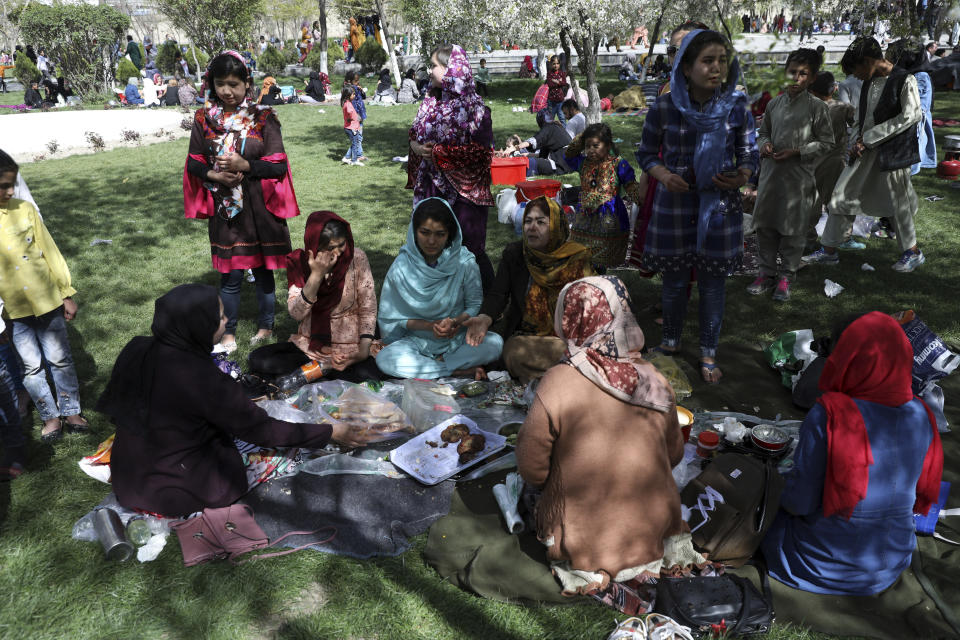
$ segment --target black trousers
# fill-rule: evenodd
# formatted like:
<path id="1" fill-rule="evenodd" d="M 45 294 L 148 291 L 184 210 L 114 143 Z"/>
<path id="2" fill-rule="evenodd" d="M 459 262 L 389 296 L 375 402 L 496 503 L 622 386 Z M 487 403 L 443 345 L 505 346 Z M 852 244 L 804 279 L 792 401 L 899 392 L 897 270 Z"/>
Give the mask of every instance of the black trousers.
<path id="1" fill-rule="evenodd" d="M 251 372 L 267 378 L 271 378 L 284 375 L 309 362 L 310 358 L 298 347 L 293 343 L 288 341 L 265 345 L 256 349 L 248 355 L 248 364 Z M 381 381 L 385 377 L 376 364 L 375 358 L 371 356 L 361 362 L 354 364 L 342 371 L 331 368 L 323 378 L 327 380 L 337 379 L 355 383 L 359 383 L 369 380 Z"/>

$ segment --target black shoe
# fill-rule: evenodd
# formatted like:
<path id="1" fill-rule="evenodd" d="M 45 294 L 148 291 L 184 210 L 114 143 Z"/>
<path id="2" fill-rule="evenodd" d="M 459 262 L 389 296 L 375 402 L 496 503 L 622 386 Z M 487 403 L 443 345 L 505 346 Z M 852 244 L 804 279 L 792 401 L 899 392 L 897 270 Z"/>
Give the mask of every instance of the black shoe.
<path id="1" fill-rule="evenodd" d="M 46 434 L 42 434 L 40 438 L 42 443 L 47 444 L 52 444 L 62 439 L 63 435 L 63 431 L 62 427 L 57 429 Z"/>
<path id="2" fill-rule="evenodd" d="M 75 424 L 68 422 L 66 417 L 61 418 L 62 431 L 66 431 L 68 433 L 86 433 L 90 431 L 89 424 L 84 416 L 81 414 L 77 414 L 84 422 L 81 424 Z"/>

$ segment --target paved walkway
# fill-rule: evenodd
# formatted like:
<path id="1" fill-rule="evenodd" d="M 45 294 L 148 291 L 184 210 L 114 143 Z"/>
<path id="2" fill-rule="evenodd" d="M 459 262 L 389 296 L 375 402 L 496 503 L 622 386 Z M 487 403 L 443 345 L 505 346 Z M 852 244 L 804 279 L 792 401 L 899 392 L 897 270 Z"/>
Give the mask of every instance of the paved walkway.
<path id="1" fill-rule="evenodd" d="M 134 130 L 141 134 L 143 144 L 164 141 L 168 137 L 158 138 L 154 134 L 161 129 L 179 136 L 189 133 L 180 128 L 180 123 L 186 115 L 178 109 L 169 108 L 159 109 L 117 108 L 108 110 L 70 110 L 0 115 L 0 146 L 17 161 L 32 161 L 37 154 L 48 154 L 47 143 L 51 140 L 56 140 L 59 147 L 57 156 L 93 151 L 86 137 L 86 132 L 94 132 L 102 137 L 108 148 L 117 146 L 123 142 L 123 131 Z"/>

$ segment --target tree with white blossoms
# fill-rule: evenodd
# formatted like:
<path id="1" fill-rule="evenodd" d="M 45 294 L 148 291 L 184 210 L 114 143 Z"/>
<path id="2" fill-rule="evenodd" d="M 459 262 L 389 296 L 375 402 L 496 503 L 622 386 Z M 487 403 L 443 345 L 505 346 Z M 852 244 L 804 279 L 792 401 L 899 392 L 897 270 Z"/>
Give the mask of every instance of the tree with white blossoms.
<path id="1" fill-rule="evenodd" d="M 457 0 L 424 0 L 421 7 L 420 24 L 433 34 L 437 43 L 443 41 L 465 45 L 485 35 L 552 48 L 558 45 L 574 49 L 578 58 L 579 77 L 583 78 L 589 101 L 584 110 L 587 122 L 600 122 L 599 97 L 597 86 L 597 51 L 604 37 L 626 37 L 636 25 L 655 21 L 661 5 L 651 0 L 621 0 L 617 3 L 594 0 Z M 572 77 L 575 97 L 578 93 L 577 77 Z"/>

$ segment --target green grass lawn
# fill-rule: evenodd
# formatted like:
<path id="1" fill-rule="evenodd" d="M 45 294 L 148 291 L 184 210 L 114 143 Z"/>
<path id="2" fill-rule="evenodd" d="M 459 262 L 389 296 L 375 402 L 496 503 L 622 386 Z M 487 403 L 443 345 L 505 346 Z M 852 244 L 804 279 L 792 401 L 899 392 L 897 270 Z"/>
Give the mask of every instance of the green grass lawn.
<path id="1" fill-rule="evenodd" d="M 131 337 L 149 333 L 154 298 L 183 282 L 219 283 L 211 268 L 206 223 L 183 219 L 181 183 L 187 140 L 26 164 L 22 171 L 73 274 L 81 312 L 69 331 L 82 387 L 82 399 L 95 433 L 69 437 L 52 448 L 39 443 L 39 420 L 31 414 L 29 473 L 0 489 L 0 638 L 183 638 L 422 639 L 451 638 L 531 639 L 603 638 L 611 629 L 614 612 L 595 606 L 522 607 L 481 600 L 443 582 L 420 556 L 425 536 L 404 556 L 360 561 L 310 551 L 237 568 L 223 562 L 189 569 L 182 567 L 179 545 L 173 538 L 155 563 L 106 564 L 98 545 L 70 540 L 71 524 L 104 497 L 109 488 L 83 475 L 76 462 L 113 431 L 109 422 L 91 409 L 104 387 L 117 354 Z M 760 408 L 765 415 L 799 416 L 774 374 L 760 363 L 758 345 L 789 329 L 826 330 L 836 316 L 858 310 L 911 308 L 947 340 L 960 341 L 956 280 L 960 264 L 960 241 L 955 234 L 958 193 L 926 170 L 914 183 L 921 197 L 938 193 L 946 199 L 933 203 L 922 200 L 916 226 L 928 263 L 914 274 L 898 274 L 889 269 L 900 253 L 891 241 L 869 240 L 866 251 L 844 254 L 839 267 L 802 270 L 792 302 L 781 305 L 746 295 L 747 278 L 731 279 L 719 362 L 726 365 L 724 383 L 710 390 L 697 383 L 690 406 Z M 405 154 L 407 134 L 416 106 L 369 107 L 365 135 L 366 167 L 344 166 L 339 160 L 347 146 L 338 107 L 291 105 L 278 108 L 302 214 L 289 222 L 295 246 L 301 242 L 306 213 L 323 208 L 338 212 L 352 223 L 357 244 L 369 254 L 376 280 L 381 280 L 404 239 L 412 193 L 403 189 L 407 175 L 390 158 Z M 528 102 L 537 82 L 495 80 L 492 86 L 495 135 L 500 145 L 508 133 L 534 134 L 533 116 L 509 109 Z M 659 283 L 626 275 L 650 343 L 660 338 L 649 309 L 658 299 Z M 608 117 L 623 152 L 630 160 L 644 121 L 639 117 Z M 252 285 L 246 285 L 239 329 L 240 358 L 245 358 L 256 314 Z M 495 262 L 514 232 L 491 217 L 487 248 Z M 277 334 L 285 338 L 296 326 L 285 314 L 285 276 L 278 274 Z M 695 364 L 696 312 L 691 308 L 684 358 Z M 938 117 L 956 117 L 960 98 L 937 95 Z M 770 637 L 789 639 L 824 637 L 778 625 Z M 840 282 L 847 289 L 835 300 L 823 296 L 823 277 Z M 960 385 L 946 384 L 948 403 L 957 401 Z M 601 95 L 615 90 L 615 82 L 603 79 Z M 89 246 L 94 238 L 112 238 L 112 245 Z M 863 261 L 876 266 L 876 272 L 861 272 Z M 951 407 L 951 422 L 960 422 L 960 414 Z"/>

